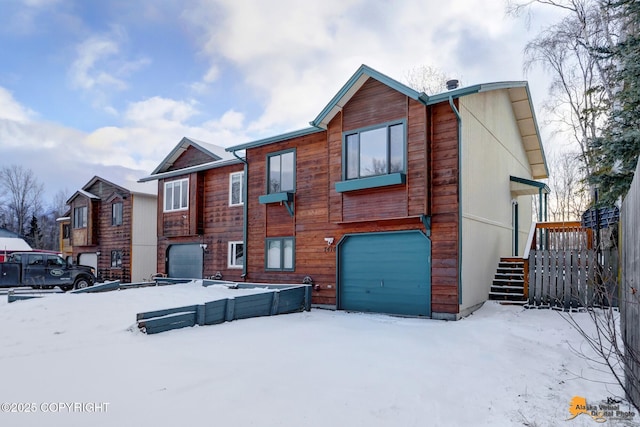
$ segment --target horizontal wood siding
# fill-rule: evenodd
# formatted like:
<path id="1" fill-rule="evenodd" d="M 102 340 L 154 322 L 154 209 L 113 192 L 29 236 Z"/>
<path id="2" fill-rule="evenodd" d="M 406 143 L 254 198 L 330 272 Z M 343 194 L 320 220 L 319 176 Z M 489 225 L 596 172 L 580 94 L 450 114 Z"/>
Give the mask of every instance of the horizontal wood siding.
<path id="1" fill-rule="evenodd" d="M 168 170 L 169 171 L 179 170 L 185 168 L 202 164 L 210 162 L 215 160 L 214 158 L 204 153 L 200 150 L 192 146 L 189 146 L 186 151 L 179 156 L 174 163 Z"/>
<path id="2" fill-rule="evenodd" d="M 160 232 L 158 240 L 158 261 L 157 272 L 166 273 L 166 260 L 169 246 L 177 244 L 206 244 L 207 248 L 203 256 L 203 276 L 208 277 L 220 272 L 224 280 L 241 281 L 242 269 L 234 268 L 228 268 L 228 243 L 232 241 L 243 241 L 243 206 L 229 206 L 229 184 L 230 174 L 234 172 L 240 172 L 244 169 L 242 164 L 237 164 L 190 174 L 190 201 L 189 211 L 163 213 L 163 200 L 159 196 L 159 224 L 164 224 L 159 226 Z M 162 182 L 160 188 L 165 188 Z"/>
<path id="3" fill-rule="evenodd" d="M 404 217 L 408 215 L 407 207 L 408 205 L 408 198 L 406 185 L 400 185 L 398 186 L 386 187 L 343 193 L 343 221 L 347 221 L 351 222 L 355 221 L 388 219 Z"/>
<path id="4" fill-rule="evenodd" d="M 249 250 L 248 280 L 258 282 L 300 283 L 307 274 L 314 280 L 313 303 L 318 304 L 336 304 L 337 244 L 345 234 L 425 229 L 420 217 L 427 210 L 427 154 L 426 150 L 427 120 L 426 108 L 371 78 L 330 122 L 326 133 L 311 135 L 247 150 L 247 157 L 249 164 Z M 407 119 L 408 157 L 407 184 L 341 193 L 335 191 L 336 182 L 342 181 L 342 131 L 384 123 L 400 119 Z M 296 148 L 296 177 L 295 216 L 291 219 L 285 207 L 278 204 L 260 205 L 257 197 L 266 193 L 266 156 L 270 153 Z M 264 272 L 264 241 L 266 237 L 285 236 L 291 226 L 296 240 L 295 272 Z M 333 245 L 328 245 L 324 238 L 334 238 Z"/>
<path id="5" fill-rule="evenodd" d="M 132 208 L 132 198 L 130 193 L 105 181 L 97 180 L 87 191 L 99 197 L 100 201 L 93 202 L 94 227 L 93 232 L 96 236 L 97 250 L 101 254 L 97 257 L 99 274 L 103 280 L 120 280 L 123 284 L 131 281 Z M 122 218 L 122 225 L 112 226 L 112 207 L 113 203 L 122 203 L 123 207 Z M 122 251 L 122 267 L 111 267 L 111 251 Z"/>
<path id="6" fill-rule="evenodd" d="M 370 77 L 343 108 L 343 131 L 352 130 L 368 126 L 380 124 L 390 121 L 404 118 L 407 114 L 406 109 L 407 98 L 402 94 Z"/>
<path id="7" fill-rule="evenodd" d="M 428 213 L 428 178 L 427 157 L 428 153 L 427 134 L 427 109 L 421 104 L 411 99 L 408 99 L 407 154 L 407 192 L 408 202 L 407 215 L 412 216 L 426 214 Z"/>
<path id="8" fill-rule="evenodd" d="M 459 251 L 458 242 L 459 225 L 458 156 L 458 124 L 455 116 L 447 102 L 431 107 L 431 128 L 430 132 L 431 140 L 431 172 L 432 256 L 432 311 L 442 313 L 458 313 L 459 309 L 458 280 L 458 255 Z"/>

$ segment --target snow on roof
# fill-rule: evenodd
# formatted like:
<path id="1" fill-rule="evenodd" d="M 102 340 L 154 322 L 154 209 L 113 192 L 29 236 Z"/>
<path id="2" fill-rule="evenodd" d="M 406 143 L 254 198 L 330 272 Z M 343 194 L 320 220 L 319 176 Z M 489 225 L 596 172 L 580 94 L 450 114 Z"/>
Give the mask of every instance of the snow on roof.
<path id="1" fill-rule="evenodd" d="M 26 243 L 22 238 L 12 237 L 0 237 L 0 252 L 9 251 L 31 251 L 32 249 L 29 244 Z"/>

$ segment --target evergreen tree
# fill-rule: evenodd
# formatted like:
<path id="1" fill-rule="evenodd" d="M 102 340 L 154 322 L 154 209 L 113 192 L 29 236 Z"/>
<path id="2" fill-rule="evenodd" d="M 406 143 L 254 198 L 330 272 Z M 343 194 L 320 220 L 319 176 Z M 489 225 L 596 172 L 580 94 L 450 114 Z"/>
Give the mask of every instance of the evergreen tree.
<path id="1" fill-rule="evenodd" d="M 614 96 L 609 117 L 601 137 L 594 139 L 592 143 L 593 157 L 592 173 L 589 179 L 591 183 L 598 187 L 601 205 L 611 205 L 625 195 L 632 181 L 640 150 L 640 0 L 615 0 L 603 6 L 613 8 L 618 12 L 617 16 L 621 21 L 621 36 L 618 43 L 608 49 L 603 50 L 600 54 L 613 56 L 618 68 L 612 71 L 620 87 Z"/>
<path id="2" fill-rule="evenodd" d="M 28 243 L 35 249 L 41 249 L 42 239 L 42 232 L 38 224 L 38 218 L 33 214 L 30 223 L 30 229 L 26 236 Z"/>

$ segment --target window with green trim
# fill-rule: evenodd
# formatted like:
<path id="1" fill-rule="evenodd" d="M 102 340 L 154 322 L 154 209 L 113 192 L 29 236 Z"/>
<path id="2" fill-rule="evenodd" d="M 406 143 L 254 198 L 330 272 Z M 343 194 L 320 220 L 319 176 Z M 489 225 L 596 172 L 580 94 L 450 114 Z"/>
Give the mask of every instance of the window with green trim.
<path id="1" fill-rule="evenodd" d="M 268 184 L 268 194 L 287 192 L 291 192 L 295 191 L 295 152 L 293 151 L 281 152 L 283 153 L 272 154 L 267 157 L 268 171 L 267 170 Z"/>
<path id="2" fill-rule="evenodd" d="M 345 174 L 346 180 L 363 178 L 405 172 L 405 122 L 394 122 L 381 126 L 365 128 L 344 134 Z"/>
<path id="3" fill-rule="evenodd" d="M 294 271 L 294 265 L 295 241 L 294 237 L 283 237 L 281 238 L 270 238 L 266 239 L 266 247 L 265 266 L 266 270 L 283 271 Z"/>
<path id="4" fill-rule="evenodd" d="M 123 219 L 123 203 L 121 202 L 117 202 L 112 204 L 112 217 L 111 224 L 114 226 L 122 225 Z"/>

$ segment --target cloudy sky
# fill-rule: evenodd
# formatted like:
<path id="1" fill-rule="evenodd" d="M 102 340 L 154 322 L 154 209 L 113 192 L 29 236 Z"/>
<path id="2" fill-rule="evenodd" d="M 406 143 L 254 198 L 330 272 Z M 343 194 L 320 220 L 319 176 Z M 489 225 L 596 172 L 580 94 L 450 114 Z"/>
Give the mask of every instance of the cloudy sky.
<path id="1" fill-rule="evenodd" d="M 405 83 L 408 70 L 425 65 L 436 67 L 467 85 L 504 80 L 529 80 L 539 117 L 548 82 L 542 72 L 522 73 L 523 45 L 554 18 L 555 10 L 536 9 L 529 25 L 521 18 L 506 16 L 504 0 L 473 2 L 466 0 L 325 0 L 321 1 L 275 0 L 0 0 L 0 166 L 18 164 L 30 169 L 44 184 L 48 195 L 67 189 L 71 194 L 96 175 L 112 180 L 139 179 L 152 171 L 184 135 L 223 146 L 227 146 L 306 127 L 362 63 Z"/>

